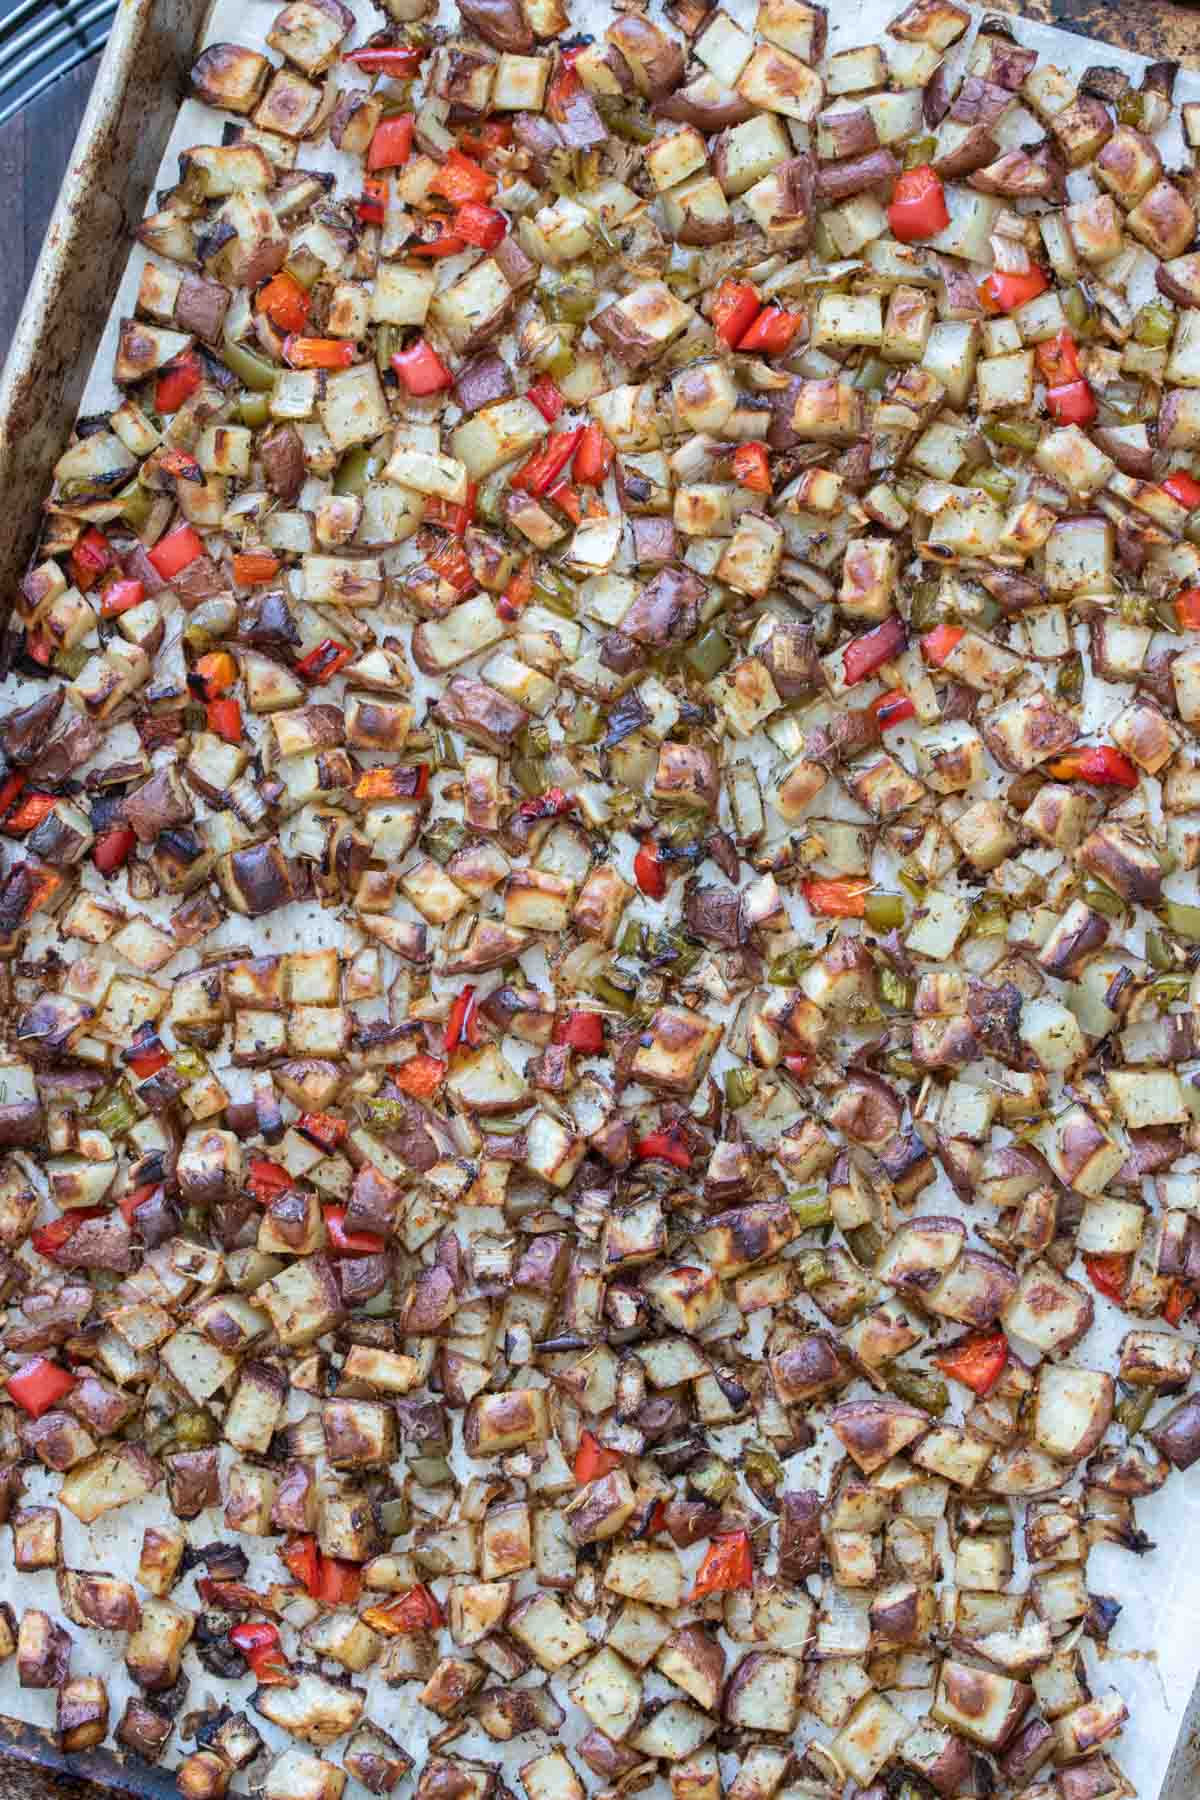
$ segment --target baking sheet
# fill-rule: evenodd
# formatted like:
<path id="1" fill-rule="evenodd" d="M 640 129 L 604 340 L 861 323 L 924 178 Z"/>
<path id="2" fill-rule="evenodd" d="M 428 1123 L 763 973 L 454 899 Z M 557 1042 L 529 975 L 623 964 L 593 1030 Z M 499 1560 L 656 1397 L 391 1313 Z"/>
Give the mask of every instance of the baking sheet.
<path id="1" fill-rule="evenodd" d="M 1192 1544 L 1200 1518 L 1200 1474 L 1175 1475 L 1164 1492 L 1138 1503 L 1139 1522 L 1158 1546 L 1144 1562 L 1106 1546 L 1091 1553 L 1088 1587 L 1116 1598 L 1124 1607 L 1105 1653 L 1086 1645 L 1096 1691 L 1114 1686 L 1125 1696 L 1132 1717 L 1114 1753 L 1142 1797 L 1157 1795 L 1200 1664 L 1200 1647 L 1188 1594 Z M 163 1507 L 162 1498 L 137 1508 L 125 1508 L 86 1528 L 62 1511 L 66 1565 L 133 1576 L 143 1526 Z M 261 952 L 330 943 L 357 948 L 358 933 L 314 904 L 301 905 L 253 922 L 234 917 L 203 943 L 205 950 L 248 940 Z M 390 1730 L 419 1761 L 432 1728 L 440 1724 L 416 1702 L 414 1687 L 392 1691 L 368 1674 L 366 1715 Z M 1030 22 L 1017 21 L 1017 36 L 1049 60 L 1076 73 L 1095 61 L 1118 64 L 1138 76 L 1143 59 Z M 73 1630 L 73 1672 L 103 1674 L 109 1685 L 114 1725 L 132 1688 L 123 1664 L 123 1638 Z M 144 253 L 134 249 L 85 393 L 83 411 L 100 411 L 116 401 L 110 372 L 118 319 L 133 310 Z M 216 0 L 205 41 L 229 40 L 262 48 L 279 0 Z M 862 0 L 831 7 L 830 49 L 879 40 L 899 0 Z M 164 159 L 161 186 L 173 183 L 179 150 L 217 137 L 222 119 L 190 100 L 184 103 Z M 501 1765 L 510 1775 L 548 1745 L 539 1733 L 503 1750 L 470 1727 L 448 1750 Z M 45 1724 L 53 1723 L 53 1695 L 20 1690 L 12 1661 L 0 1666 L 0 1709 Z M 1097 1323 L 1079 1358 L 1109 1368 L 1128 1320 L 1097 1296 Z M 334 171 L 341 192 L 357 192 L 362 165 L 326 146 L 301 148 L 298 164 Z M 215 1684 L 188 1650 L 184 1665 L 193 1682 L 188 1711 L 210 1694 L 224 1703 L 246 1702 L 254 1683 Z M 22 1577 L 21 1603 L 59 1612 L 53 1574 Z M 281 1574 L 271 1545 L 239 1539 L 252 1558 L 250 1579 L 263 1586 Z M 789 1486 L 818 1478 L 830 1459 L 827 1443 L 788 1465 Z M 194 1546 L 229 1536 L 216 1508 L 187 1527 Z M 919 1212 L 962 1211 L 939 1173 L 939 1185 L 920 1196 Z M 560 1740 L 570 1745 L 580 1734 L 581 1717 L 566 1701 L 566 1681 L 560 1675 L 551 1682 L 569 1714 Z M 358 43 L 381 22 L 364 0 L 354 0 Z M 0 687 L 0 707 L 19 704 L 37 690 L 12 680 Z M 58 1484 L 35 1470 L 29 1477 L 26 1504 L 35 1504 Z M 1200 77 L 1181 75 L 1175 100 L 1200 99 Z M 1024 114 L 1006 134 L 1012 142 L 1041 135 Z M 796 1742 L 832 1735 L 805 1713 Z M 197 952 L 187 950 L 157 977 L 163 981 L 195 963 Z M 281 1749 L 292 1740 L 252 1715 L 268 1744 Z M 749 27 L 755 10 L 749 0 L 735 0 L 726 8 Z M 1174 877 L 1169 888 L 1179 898 L 1194 898 L 1192 877 Z M 235 1096 L 249 1090 L 249 1075 L 233 1071 L 227 1082 Z M 1178 126 L 1163 140 L 1170 164 L 1179 160 Z M 647 1699 L 673 1692 L 659 1677 L 647 1678 Z M 174 1592 L 183 1604 L 195 1604 L 191 1575 Z M 290 1417 L 309 1411 L 309 1397 L 292 1393 Z M 628 877 L 633 845 L 626 837 L 617 857 Z M 170 906 L 161 901 L 145 903 L 145 912 L 162 919 Z M 761 1338 L 761 1314 L 751 1321 L 750 1348 Z M 585 17 L 596 31 L 607 15 L 598 7 Z M 175 1739 L 166 1761 L 173 1762 L 190 1746 Z M 116 733 L 105 747 L 104 761 L 120 752 Z M 699 1548 L 683 1554 L 689 1568 L 699 1560 Z M 907 1706 L 915 1715 L 926 1707 L 924 1697 Z M 818 809 L 834 812 L 826 794 Z"/>

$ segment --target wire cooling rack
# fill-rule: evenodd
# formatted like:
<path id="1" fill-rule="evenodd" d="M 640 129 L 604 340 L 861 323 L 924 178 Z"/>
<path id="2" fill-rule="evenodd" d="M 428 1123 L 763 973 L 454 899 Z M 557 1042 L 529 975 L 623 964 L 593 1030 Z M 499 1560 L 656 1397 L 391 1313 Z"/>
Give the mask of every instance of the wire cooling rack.
<path id="1" fill-rule="evenodd" d="M 115 11 L 115 0 L 16 0 L 0 18 L 0 124 L 48 88 L 54 81 L 102 49 Z"/>

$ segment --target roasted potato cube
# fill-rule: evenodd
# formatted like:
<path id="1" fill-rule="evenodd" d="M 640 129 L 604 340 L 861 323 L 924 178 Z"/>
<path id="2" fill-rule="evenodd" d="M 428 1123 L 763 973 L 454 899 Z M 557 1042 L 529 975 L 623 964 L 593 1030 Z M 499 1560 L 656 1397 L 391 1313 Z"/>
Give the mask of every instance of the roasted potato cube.
<path id="1" fill-rule="evenodd" d="M 280 1342 L 286 1348 L 300 1348 L 313 1342 L 340 1322 L 343 1311 L 340 1286 L 332 1264 L 323 1256 L 309 1256 L 291 1264 L 255 1289 L 255 1300 L 269 1315 Z"/>
<path id="2" fill-rule="evenodd" d="M 132 1679 L 144 1689 L 153 1692 L 165 1690 L 173 1686 L 178 1677 L 183 1650 L 194 1632 L 195 1615 L 164 1599 L 152 1598 L 143 1603 L 141 1624 L 129 1638 L 125 1655 L 126 1666 Z"/>
<path id="3" fill-rule="evenodd" d="M 263 1800 L 341 1800 L 346 1780 L 346 1771 L 293 1745 L 281 1753 L 272 1763 L 262 1788 Z M 386 1792 L 390 1789 L 371 1786 L 371 1792 Z M 284 10 L 290 13 L 299 9 L 293 6 Z"/>
<path id="4" fill-rule="evenodd" d="M 259 52 L 235 44 L 220 43 L 207 46 L 192 66 L 189 79 L 192 90 L 198 99 L 215 108 L 245 115 L 253 111 L 274 71 L 271 62 Z"/>
<path id="5" fill-rule="evenodd" d="M 540 1667 L 552 1673 L 562 1668 L 589 1648 L 590 1640 L 580 1621 L 566 1610 L 554 1594 L 541 1591 L 518 1603 L 509 1614 L 507 1624 L 508 1633 L 531 1654 Z"/>
<path id="6" fill-rule="evenodd" d="M 649 1042 L 641 1041 L 635 1055 L 632 1068 L 632 1078 L 657 1091 L 675 1095 L 692 1093 L 703 1077 L 722 1035 L 722 1028 L 684 1007 L 661 1007 L 655 1014 L 648 1029 Z"/>
<path id="7" fill-rule="evenodd" d="M 46 1613 L 36 1609 L 28 1609 L 22 1615 L 17 1634 L 16 1651 L 18 1678 L 21 1688 L 61 1688 L 67 1678 L 71 1652 L 70 1635 Z"/>
<path id="8" fill-rule="evenodd" d="M 606 1645 L 596 1652 L 573 1677 L 570 1688 L 571 1697 L 597 1728 L 618 1741 L 627 1735 L 636 1720 L 642 1699 L 642 1683 L 637 1673 Z"/>
<path id="9" fill-rule="evenodd" d="M 725 1689 L 722 1715 L 732 1729 L 789 1734 L 795 1729 L 801 1700 L 803 1669 L 801 1663 L 792 1657 L 756 1651 L 743 1658 L 731 1675 Z"/>
<path id="10" fill-rule="evenodd" d="M 948 1658 L 941 1666 L 937 1693 L 931 1712 L 933 1718 L 975 1743 L 990 1749 L 1000 1749 L 1010 1740 L 1033 1699 L 1033 1690 L 1024 1684 L 999 1674 L 988 1673 Z"/>
<path id="11" fill-rule="evenodd" d="M 1002 1321 L 1008 1331 L 1046 1353 L 1059 1349 L 1070 1350 L 1089 1331 L 1093 1317 L 1093 1305 L 1090 1294 L 1080 1285 L 1061 1276 L 1046 1262 L 1035 1262 L 1022 1274 L 1015 1293 L 1003 1310 Z"/>
<path id="12" fill-rule="evenodd" d="M 107 1735 L 109 1718 L 109 1699 L 104 1682 L 97 1676 L 77 1676 L 63 1683 L 58 1692 L 56 1707 L 56 1724 L 60 1749 L 68 1754 L 89 1749 L 101 1744 Z"/>
<path id="13" fill-rule="evenodd" d="M 1158 180 L 1126 216 L 1127 229 L 1160 259 L 1169 259 L 1180 256 L 1192 246 L 1196 232 L 1196 216 L 1194 208 L 1181 191 L 1169 179 Z"/>
<path id="14" fill-rule="evenodd" d="M 518 1448 L 524 1444 L 543 1442 L 549 1433 L 546 1392 L 542 1389 L 518 1388 L 501 1393 L 478 1395 L 469 1406 L 464 1424 L 464 1439 L 469 1455 L 477 1457 L 487 1457 Z"/>

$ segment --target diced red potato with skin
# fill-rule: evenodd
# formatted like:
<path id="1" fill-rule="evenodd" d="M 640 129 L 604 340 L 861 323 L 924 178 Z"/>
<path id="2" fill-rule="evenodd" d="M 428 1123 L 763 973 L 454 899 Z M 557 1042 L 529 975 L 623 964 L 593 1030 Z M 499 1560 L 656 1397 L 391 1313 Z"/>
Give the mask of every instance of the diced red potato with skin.
<path id="1" fill-rule="evenodd" d="M 977 1744 L 992 1749 L 1003 1749 L 1016 1730 L 1033 1699 L 1033 1690 L 1025 1684 L 997 1674 L 990 1674 L 948 1659 L 941 1668 L 937 1695 L 931 1712 L 934 1718 Z"/>

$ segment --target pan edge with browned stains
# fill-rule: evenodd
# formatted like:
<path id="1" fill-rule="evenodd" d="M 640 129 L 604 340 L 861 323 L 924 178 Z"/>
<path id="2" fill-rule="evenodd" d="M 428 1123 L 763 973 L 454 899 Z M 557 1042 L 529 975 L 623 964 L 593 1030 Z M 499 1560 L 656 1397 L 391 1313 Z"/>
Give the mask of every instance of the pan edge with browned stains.
<path id="1" fill-rule="evenodd" d="M 121 0 L 0 380 L 0 485 L 5 501 L 5 529 L 0 535 L 0 604 L 6 611 L 35 544 L 37 520 L 55 463 L 66 442 L 107 313 L 107 297 L 114 294 L 182 96 L 186 71 L 206 18 L 206 0 Z"/>

